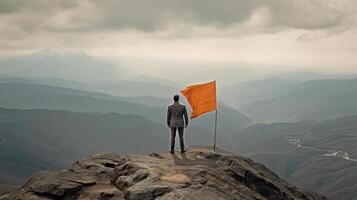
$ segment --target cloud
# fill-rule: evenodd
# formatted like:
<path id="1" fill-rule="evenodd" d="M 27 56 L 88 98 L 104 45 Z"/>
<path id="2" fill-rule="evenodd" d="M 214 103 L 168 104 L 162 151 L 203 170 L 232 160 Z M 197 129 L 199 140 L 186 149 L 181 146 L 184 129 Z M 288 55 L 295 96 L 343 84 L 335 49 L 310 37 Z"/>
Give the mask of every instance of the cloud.
<path id="1" fill-rule="evenodd" d="M 241 60 L 247 62 L 274 63 L 297 63 L 309 62 L 323 65 L 327 63 L 325 54 L 332 58 L 336 57 L 336 61 L 331 63 L 338 65 L 342 59 L 347 60 L 344 55 L 354 55 L 357 49 L 353 42 L 356 36 L 357 20 L 357 2 L 353 0 L 76 0 L 0 0 L 0 54 L 6 54 L 30 52 L 36 49 L 55 49 L 74 50 L 83 49 L 101 56 L 110 56 L 144 57 L 201 60 Z M 353 57 L 348 65 L 356 64 L 357 60 Z M 324 45 L 327 40 L 329 46 Z M 316 52 L 320 53 L 316 58 Z"/>
<path id="2" fill-rule="evenodd" d="M 338 26 L 345 25 L 350 17 L 357 11 L 355 3 L 351 0 L 282 0 L 219 0 L 221 1 L 213 0 L 148 0 L 144 1 L 140 0 L 110 0 L 98 1 L 92 0 L 91 3 L 96 8 L 97 14 L 83 21 L 89 28 L 128 29 L 136 29 L 146 31 L 162 30 L 173 24 L 186 24 L 199 27 L 210 26 L 216 26 L 222 29 L 225 29 L 248 20 L 254 15 L 256 11 L 263 8 L 267 10 L 271 13 L 271 28 L 283 27 L 288 28 L 295 28 L 312 30 L 319 29 L 326 29 Z"/>
<path id="3" fill-rule="evenodd" d="M 84 0 L 80 1 L 60 0 L 39 0 L 35 1 L 23 0 L 2 0 L 0 4 L 0 17 L 3 25 L 14 26 L 23 31 L 41 31 L 58 32 L 81 31 L 136 30 L 146 32 L 152 32 L 165 30 L 175 25 L 180 26 L 184 25 L 194 28 L 216 27 L 223 30 L 242 24 L 257 17 L 257 11 L 264 11 L 263 16 L 258 16 L 260 21 L 268 20 L 269 24 L 262 24 L 266 31 L 279 28 L 288 28 L 312 30 L 323 30 L 350 25 L 357 10 L 356 3 L 352 0 L 257 0 L 188 0 Z"/>

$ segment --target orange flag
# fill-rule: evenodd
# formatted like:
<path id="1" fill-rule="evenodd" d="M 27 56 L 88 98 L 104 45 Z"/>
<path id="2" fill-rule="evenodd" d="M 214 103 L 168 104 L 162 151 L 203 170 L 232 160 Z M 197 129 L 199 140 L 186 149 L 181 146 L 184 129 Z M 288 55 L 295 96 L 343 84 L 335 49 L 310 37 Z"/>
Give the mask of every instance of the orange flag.
<path id="1" fill-rule="evenodd" d="M 209 112 L 216 110 L 216 81 L 212 81 L 207 83 L 192 85 L 187 87 L 183 90 L 181 92 L 186 98 L 192 109 L 191 119 L 198 117 L 203 114 Z"/>

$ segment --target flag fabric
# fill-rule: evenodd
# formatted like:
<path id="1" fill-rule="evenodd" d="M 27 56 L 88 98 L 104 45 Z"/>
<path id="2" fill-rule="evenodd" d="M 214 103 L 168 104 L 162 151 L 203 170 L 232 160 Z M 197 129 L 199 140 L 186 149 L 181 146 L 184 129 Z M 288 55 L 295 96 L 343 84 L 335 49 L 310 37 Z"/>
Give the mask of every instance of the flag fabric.
<path id="1" fill-rule="evenodd" d="M 216 99 L 216 81 L 212 81 L 205 83 L 201 84 L 191 85 L 182 90 L 181 93 L 184 95 L 188 102 L 192 110 L 191 117 L 191 119 L 198 117 L 203 114 L 209 112 L 216 110 L 217 106 Z"/>

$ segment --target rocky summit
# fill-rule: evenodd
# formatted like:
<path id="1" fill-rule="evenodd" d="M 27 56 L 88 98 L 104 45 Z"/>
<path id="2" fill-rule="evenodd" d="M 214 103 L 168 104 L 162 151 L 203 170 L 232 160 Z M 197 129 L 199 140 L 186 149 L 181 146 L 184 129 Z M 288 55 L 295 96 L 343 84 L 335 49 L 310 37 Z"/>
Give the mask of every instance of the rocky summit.
<path id="1" fill-rule="evenodd" d="M 153 153 L 147 156 L 143 155 L 136 155 L 122 156 L 115 153 L 105 153 L 94 155 L 86 159 L 74 162 L 68 169 L 55 172 L 44 171 L 33 174 L 20 190 L 0 197 L 1 200 L 70 200 L 74 199 L 87 200 L 99 199 L 104 200 L 116 199 L 141 200 L 149 200 L 153 199 L 164 200 L 184 199 L 225 200 L 229 199 L 250 200 L 263 200 L 267 199 L 276 200 L 322 200 L 327 198 L 314 193 L 303 191 L 281 179 L 262 165 L 254 162 L 247 158 L 241 157 L 219 149 L 214 151 L 207 147 L 193 147 L 183 154 L 157 153 Z"/>

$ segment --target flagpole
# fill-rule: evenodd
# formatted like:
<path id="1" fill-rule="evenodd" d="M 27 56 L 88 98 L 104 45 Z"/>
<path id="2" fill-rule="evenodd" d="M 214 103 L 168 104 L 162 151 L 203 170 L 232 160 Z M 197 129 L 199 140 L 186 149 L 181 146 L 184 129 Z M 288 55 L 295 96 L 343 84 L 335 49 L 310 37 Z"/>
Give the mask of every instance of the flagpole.
<path id="1" fill-rule="evenodd" d="M 216 139 L 217 125 L 217 109 L 216 107 L 215 116 L 215 120 L 214 135 L 214 139 L 213 150 L 217 149 L 216 148 Z"/>
<path id="2" fill-rule="evenodd" d="M 217 97 L 217 87 L 216 90 L 216 106 L 215 115 L 215 119 L 214 134 L 214 139 L 213 150 L 217 149 L 216 148 L 216 141 L 217 127 L 217 112 L 218 108 Z M 216 83 L 216 80 L 215 81 Z"/>

